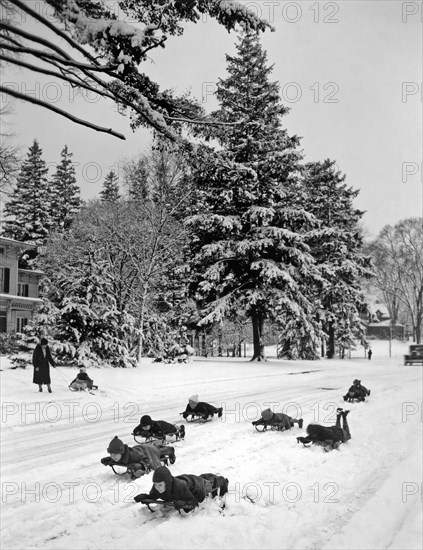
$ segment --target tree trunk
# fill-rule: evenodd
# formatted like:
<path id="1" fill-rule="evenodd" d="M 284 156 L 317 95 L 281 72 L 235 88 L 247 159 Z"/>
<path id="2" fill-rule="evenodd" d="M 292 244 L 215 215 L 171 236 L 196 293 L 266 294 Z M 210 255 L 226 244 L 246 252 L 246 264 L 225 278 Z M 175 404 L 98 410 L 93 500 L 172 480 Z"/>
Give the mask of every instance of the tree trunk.
<path id="1" fill-rule="evenodd" d="M 416 317 L 415 336 L 416 345 L 421 343 L 421 327 L 422 321 L 421 316 L 419 313 Z"/>
<path id="2" fill-rule="evenodd" d="M 138 358 L 138 365 L 141 366 L 144 340 L 144 329 L 143 324 L 144 326 L 145 309 L 145 305 L 148 292 L 148 286 L 146 283 L 143 290 L 141 310 L 140 323 L 139 343 Z"/>
<path id="3" fill-rule="evenodd" d="M 328 332 L 327 353 L 327 358 L 333 358 L 335 354 L 335 334 L 334 325 L 333 321 L 330 321 L 328 325 Z"/>
<path id="4" fill-rule="evenodd" d="M 253 336 L 253 356 L 251 361 L 266 361 L 264 350 L 264 344 L 262 338 L 263 333 L 264 319 L 258 314 L 252 314 Z"/>

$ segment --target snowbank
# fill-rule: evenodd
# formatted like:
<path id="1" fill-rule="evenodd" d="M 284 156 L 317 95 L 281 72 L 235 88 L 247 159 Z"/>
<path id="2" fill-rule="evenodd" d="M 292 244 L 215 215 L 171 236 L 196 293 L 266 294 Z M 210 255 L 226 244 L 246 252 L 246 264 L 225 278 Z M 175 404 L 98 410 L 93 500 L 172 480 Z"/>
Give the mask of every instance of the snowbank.
<path id="1" fill-rule="evenodd" d="M 421 548 L 422 412 L 422 366 L 403 366 L 404 345 L 396 343 L 389 359 L 388 342 L 372 343 L 373 357 L 369 362 L 361 349 L 352 359 L 289 362 L 274 360 L 264 363 L 249 363 L 247 359 L 197 358 L 190 364 L 166 365 L 145 360 L 139 369 L 91 369 L 89 373 L 101 391 L 95 395 L 69 392 L 66 384 L 75 377 L 76 369 L 52 368 L 53 394 L 39 393 L 32 381 L 32 368 L 11 370 L 7 358 L 1 357 L 2 435 L 2 514 L 1 549 L 89 549 L 266 548 L 314 549 Z M 117 434 L 126 444 L 136 444 L 130 434 L 143 414 L 177 423 L 191 393 L 198 393 L 201 399 L 224 407 L 223 417 L 202 425 L 186 424 L 186 439 L 175 444 L 177 461 L 171 468 L 173 474 L 215 472 L 229 478 L 230 489 L 223 512 L 214 501 L 205 501 L 193 514 L 181 515 L 174 511 L 154 512 L 132 501 L 134 496 L 151 488 L 151 474 L 134 481 L 116 476 L 99 462 L 112 438 Z M 348 404 L 352 440 L 329 454 L 317 447 L 305 448 L 296 443 L 296 436 L 306 434 L 297 427 L 289 432 L 256 432 L 251 423 L 267 405 L 304 419 L 304 427 L 312 421 L 332 425 L 338 405 L 347 408 L 341 397 L 356 377 L 373 391 L 365 403 Z"/>

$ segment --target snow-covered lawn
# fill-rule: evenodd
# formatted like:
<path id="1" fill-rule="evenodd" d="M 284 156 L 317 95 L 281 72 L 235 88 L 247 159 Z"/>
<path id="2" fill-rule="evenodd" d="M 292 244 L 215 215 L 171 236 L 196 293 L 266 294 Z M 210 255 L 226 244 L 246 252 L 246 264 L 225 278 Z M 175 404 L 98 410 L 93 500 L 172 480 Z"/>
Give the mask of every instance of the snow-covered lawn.
<path id="1" fill-rule="evenodd" d="M 387 342 L 372 342 L 373 358 L 368 362 L 361 350 L 348 359 L 291 362 L 271 359 L 266 364 L 249 362 L 243 358 L 196 358 L 192 363 L 171 365 L 154 364 L 145 359 L 139 369 L 91 369 L 89 373 L 101 390 L 99 394 L 71 393 L 66 386 L 78 371 L 63 367 L 51 370 L 53 394 L 39 393 L 32 381 L 32 368 L 12 370 L 7 358 L 1 357 L 2 418 L 1 433 L 2 500 L 1 549 L 171 549 L 182 548 L 379 549 L 413 549 L 422 548 L 422 366 L 403 366 L 404 345 L 394 342 L 390 359 Z M 136 444 L 130 434 L 142 415 L 179 423 L 189 395 L 194 394 L 225 409 L 222 417 L 202 425 L 186 424 L 186 439 L 175 444 L 177 462 L 170 467 L 173 474 L 215 472 L 229 478 L 230 488 L 223 513 L 214 501 L 206 501 L 190 515 L 180 515 L 175 511 L 151 513 L 147 508 L 134 502 L 132 497 L 151 488 L 151 474 L 135 481 L 115 475 L 100 463 L 110 440 L 116 435 L 130 445 Z M 348 404 L 352 440 L 335 451 L 326 454 L 321 447 L 305 448 L 295 442 L 310 421 L 333 425 L 337 406 L 348 407 L 341 398 L 356 377 L 373 392 L 365 403 Z M 267 406 L 304 418 L 304 429 L 296 427 L 289 432 L 257 432 L 251 424 Z"/>

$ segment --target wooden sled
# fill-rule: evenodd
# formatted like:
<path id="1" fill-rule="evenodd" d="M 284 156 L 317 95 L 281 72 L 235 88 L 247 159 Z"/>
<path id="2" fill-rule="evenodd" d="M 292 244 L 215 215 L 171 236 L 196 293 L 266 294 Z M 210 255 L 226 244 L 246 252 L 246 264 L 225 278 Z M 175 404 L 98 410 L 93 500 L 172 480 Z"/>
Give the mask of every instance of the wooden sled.
<path id="1" fill-rule="evenodd" d="M 285 430 L 284 426 L 280 423 L 275 423 L 267 422 L 269 423 L 263 422 L 253 422 L 252 424 L 254 425 L 255 429 L 259 432 L 263 432 L 269 429 L 273 431 L 285 431 Z"/>
<path id="2" fill-rule="evenodd" d="M 184 416 L 185 412 L 185 411 L 180 413 L 180 414 L 187 422 L 192 423 L 192 422 L 203 423 L 211 421 L 214 417 L 214 413 L 213 413 L 209 415 L 205 415 L 204 413 L 198 413 L 192 412 L 188 413 L 186 417 Z"/>
<path id="3" fill-rule="evenodd" d="M 321 446 L 323 447 L 325 452 L 329 452 L 333 450 L 338 450 L 341 444 L 341 441 L 337 441 L 335 442 L 331 440 L 319 441 L 315 440 L 311 440 L 307 437 L 297 437 L 297 443 L 302 443 L 304 447 L 309 447 L 312 445 L 316 445 Z"/>

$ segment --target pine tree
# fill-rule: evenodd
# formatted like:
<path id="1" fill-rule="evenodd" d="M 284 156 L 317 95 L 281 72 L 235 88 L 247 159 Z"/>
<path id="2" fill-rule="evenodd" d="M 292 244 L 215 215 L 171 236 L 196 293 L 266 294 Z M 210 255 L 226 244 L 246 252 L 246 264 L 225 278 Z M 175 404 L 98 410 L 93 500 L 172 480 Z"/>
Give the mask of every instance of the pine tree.
<path id="1" fill-rule="evenodd" d="M 131 159 L 125 162 L 123 166 L 124 184 L 127 189 L 128 199 L 136 203 L 142 203 L 146 200 L 148 193 L 148 170 L 146 164 L 146 159 L 143 155 L 139 157 Z"/>
<path id="2" fill-rule="evenodd" d="M 359 224 L 364 212 L 353 207 L 353 201 L 359 193 L 344 183 L 345 177 L 335 167 L 335 162 L 327 159 L 323 162 L 308 163 L 305 167 L 304 176 L 308 197 L 308 209 L 320 220 L 320 227 L 312 235 L 308 242 L 322 275 L 321 283 L 316 287 L 316 309 L 327 340 L 327 355 L 330 359 L 334 356 L 336 343 L 341 350 L 353 347 L 357 339 L 365 343 L 365 330 L 359 313 L 365 309 L 365 300 L 361 290 L 362 277 L 368 277 L 369 260 L 363 252 L 363 237 Z"/>
<path id="3" fill-rule="evenodd" d="M 52 179 L 52 216 L 54 220 L 54 229 L 59 230 L 65 230 L 69 228 L 75 216 L 79 211 L 81 207 L 80 189 L 76 183 L 75 170 L 72 161 L 72 153 L 68 152 L 68 148 L 66 144 L 61 153 L 61 160 Z"/>
<path id="4" fill-rule="evenodd" d="M 313 227 L 314 219 L 302 207 L 296 192 L 300 184 L 300 165 L 301 155 L 297 148 L 300 140 L 295 136 L 289 137 L 281 125 L 281 118 L 288 111 L 280 102 L 278 83 L 268 80 L 273 67 L 268 66 L 266 56 L 256 34 L 246 34 L 238 41 L 236 57 L 227 56 L 229 77 L 218 82 L 217 94 L 221 107 L 213 116 L 220 121 L 233 124 L 209 129 L 206 137 L 216 139 L 221 149 L 206 156 L 194 175 L 198 187 L 197 202 L 193 208 L 199 213 L 187 219 L 194 236 L 189 249 L 194 255 L 191 265 L 197 275 L 191 286 L 206 314 L 202 323 L 219 321 L 229 314 L 241 310 L 249 316 L 253 326 L 254 348 L 253 360 L 264 360 L 263 328 L 265 319 L 277 319 L 284 315 L 292 316 L 301 326 L 306 323 L 313 350 L 317 324 L 310 320 L 311 305 L 302 287 L 318 276 L 303 234 Z"/>
<path id="5" fill-rule="evenodd" d="M 101 201 L 109 203 L 116 203 L 120 199 L 119 188 L 118 177 L 114 171 L 110 171 L 107 175 L 105 180 L 103 183 L 103 188 L 100 193 Z"/>
<path id="6" fill-rule="evenodd" d="M 18 240 L 42 244 L 46 239 L 52 226 L 51 209 L 51 187 L 47 177 L 48 169 L 45 162 L 42 158 L 42 151 L 36 139 L 30 149 L 22 165 L 12 196 L 5 206 L 5 215 L 8 219 L 5 224 L 4 236 Z"/>

